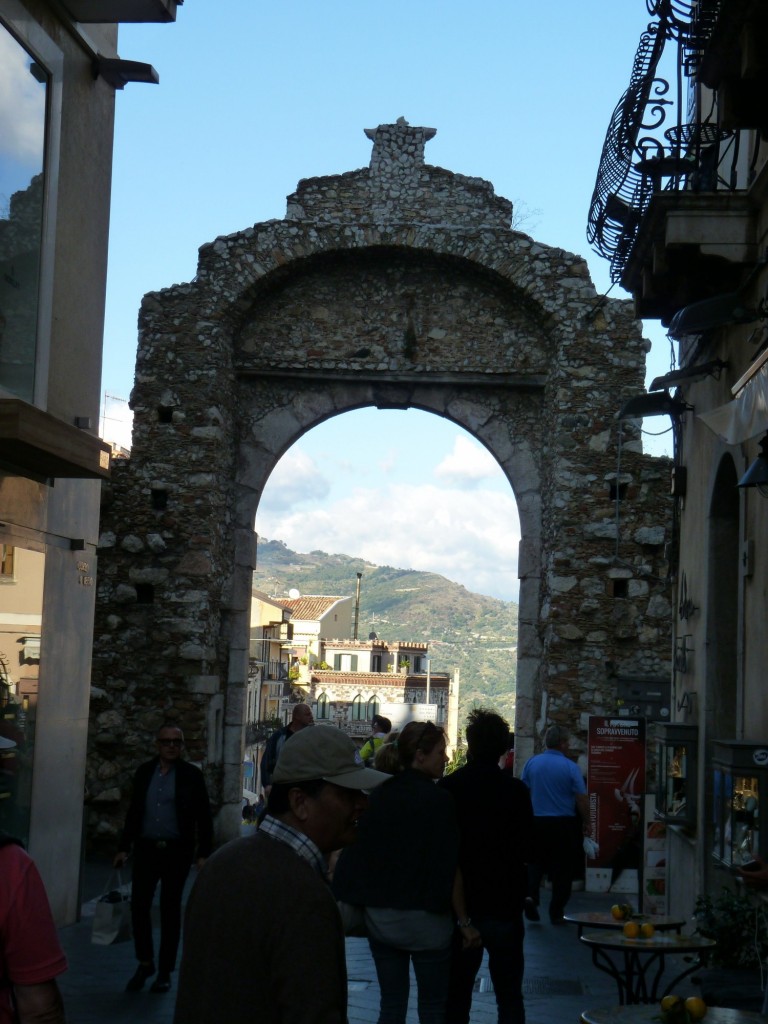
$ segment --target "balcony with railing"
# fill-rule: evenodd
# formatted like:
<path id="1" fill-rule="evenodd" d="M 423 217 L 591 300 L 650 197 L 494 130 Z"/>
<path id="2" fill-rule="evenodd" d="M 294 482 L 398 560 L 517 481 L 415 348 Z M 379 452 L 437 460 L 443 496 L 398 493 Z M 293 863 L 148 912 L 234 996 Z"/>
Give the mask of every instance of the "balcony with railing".
<path id="1" fill-rule="evenodd" d="M 587 236 L 596 251 L 610 261 L 611 279 L 634 295 L 638 315 L 668 321 L 682 306 L 715 293 L 736 289 L 757 256 L 756 228 L 749 192 L 766 157 L 760 151 L 760 134 L 749 131 L 748 116 L 723 118 L 720 86 L 733 69 L 724 58 L 716 60 L 735 31 L 731 0 L 645 0 L 653 19 L 641 36 L 627 90 L 614 110 L 605 139 L 589 214 Z M 754 73 L 761 57 L 750 56 L 749 71 Z M 741 25 L 741 49 L 751 51 Z"/>

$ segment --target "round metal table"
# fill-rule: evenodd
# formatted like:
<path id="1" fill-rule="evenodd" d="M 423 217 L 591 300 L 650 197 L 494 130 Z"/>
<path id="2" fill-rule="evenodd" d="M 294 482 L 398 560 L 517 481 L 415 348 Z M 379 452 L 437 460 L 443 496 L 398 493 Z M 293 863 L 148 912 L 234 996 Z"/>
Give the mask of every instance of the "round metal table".
<path id="1" fill-rule="evenodd" d="M 716 946 L 716 941 L 696 935 L 688 936 L 660 932 L 647 939 L 639 938 L 631 939 L 618 932 L 604 931 L 584 933 L 579 940 L 591 949 L 593 965 L 613 978 L 617 984 L 620 1004 L 654 1003 L 674 989 L 677 984 L 704 964 L 710 951 Z M 667 966 L 666 957 L 686 955 L 694 954 L 684 969 L 678 973 L 661 989 L 662 978 Z"/>

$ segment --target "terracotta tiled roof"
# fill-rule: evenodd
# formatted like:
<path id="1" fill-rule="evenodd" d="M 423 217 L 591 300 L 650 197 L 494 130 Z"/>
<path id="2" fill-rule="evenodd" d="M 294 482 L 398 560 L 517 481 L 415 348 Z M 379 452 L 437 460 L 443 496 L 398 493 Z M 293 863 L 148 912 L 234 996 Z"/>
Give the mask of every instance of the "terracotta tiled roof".
<path id="1" fill-rule="evenodd" d="M 282 606 L 289 609 L 292 620 L 320 620 L 336 603 L 349 599 L 344 597 L 322 596 L 308 595 L 293 599 L 286 599 L 281 601 Z"/>

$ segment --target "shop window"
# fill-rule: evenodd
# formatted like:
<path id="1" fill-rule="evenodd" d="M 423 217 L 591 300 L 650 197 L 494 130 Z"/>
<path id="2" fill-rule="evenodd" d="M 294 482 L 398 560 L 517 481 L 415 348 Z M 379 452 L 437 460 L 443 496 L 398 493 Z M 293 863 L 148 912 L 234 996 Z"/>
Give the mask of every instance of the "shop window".
<path id="1" fill-rule="evenodd" d="M 0 388 L 30 402 L 34 399 L 36 356 L 41 325 L 39 321 L 45 187 L 46 112 L 48 103 L 49 74 L 34 55 L 0 21 L 0 62 L 3 68 L 4 107 L 9 119 L 4 123 L 0 167 Z"/>
<path id="2" fill-rule="evenodd" d="M 42 675 L 41 646 L 45 565 L 45 554 L 20 547 L 3 545 L 1 550 L 5 568 L 12 569 L 18 587 L 0 589 L 0 740 L 0 829 L 28 842 L 33 774 L 38 688 L 55 687 L 55 672 L 46 678 Z M 33 632 L 21 633 L 10 625 L 19 615 L 30 622 L 40 622 L 40 629 Z"/>
<path id="3" fill-rule="evenodd" d="M 656 800 L 656 816 L 671 824 L 694 828 L 696 823 L 697 783 L 698 728 L 693 725 L 674 723 L 658 723 L 655 728 L 657 744 L 659 773 Z"/>
<path id="4" fill-rule="evenodd" d="M 712 765 L 713 771 L 712 790 L 713 804 L 712 819 L 714 827 L 712 854 L 716 863 L 729 868 L 745 864 L 757 858 L 765 859 L 768 854 L 766 835 L 768 824 L 765 795 L 768 771 L 768 746 L 737 741 L 729 742 L 716 741 L 713 745 Z"/>

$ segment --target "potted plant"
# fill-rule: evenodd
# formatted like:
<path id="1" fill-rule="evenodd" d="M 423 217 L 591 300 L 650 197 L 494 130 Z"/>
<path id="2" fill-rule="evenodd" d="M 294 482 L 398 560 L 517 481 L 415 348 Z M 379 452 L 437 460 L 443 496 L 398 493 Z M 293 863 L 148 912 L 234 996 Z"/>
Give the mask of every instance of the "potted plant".
<path id="1" fill-rule="evenodd" d="M 697 898 L 694 910 L 697 934 L 714 939 L 717 943 L 709 958 L 709 967 L 698 974 L 704 1000 L 709 1005 L 731 1007 L 737 1009 L 760 1010 L 762 1006 L 761 966 L 768 956 L 768 909 L 760 898 L 752 894 L 736 892 L 724 886 L 719 896 L 702 895 Z"/>

